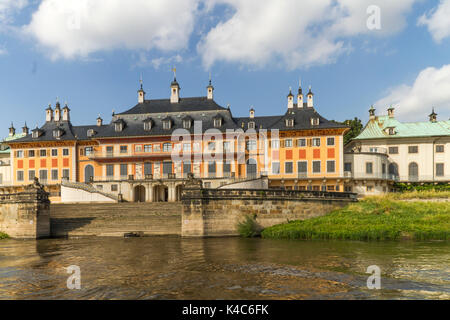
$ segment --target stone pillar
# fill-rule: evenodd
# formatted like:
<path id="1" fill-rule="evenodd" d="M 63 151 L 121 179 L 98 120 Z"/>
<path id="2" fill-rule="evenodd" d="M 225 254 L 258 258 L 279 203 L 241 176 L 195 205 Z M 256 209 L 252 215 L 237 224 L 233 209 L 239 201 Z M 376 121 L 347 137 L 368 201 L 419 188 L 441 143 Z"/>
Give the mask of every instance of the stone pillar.
<path id="1" fill-rule="evenodd" d="M 201 237 L 205 236 L 204 221 L 204 207 L 203 202 L 205 201 L 202 197 L 203 190 L 202 187 L 202 181 L 199 179 L 194 179 L 193 175 L 189 174 L 189 179 L 185 184 L 183 189 L 182 212 L 182 230 L 181 235 L 184 237 Z"/>
<path id="2" fill-rule="evenodd" d="M 168 202 L 174 202 L 176 201 L 175 186 L 172 182 L 170 185 L 169 183 L 168 190 Z"/>
<path id="3" fill-rule="evenodd" d="M 154 197 L 153 186 L 152 184 L 148 184 L 147 189 L 147 198 L 146 196 L 147 202 L 154 202 Z"/>
<path id="4" fill-rule="evenodd" d="M 24 239 L 35 239 L 46 238 L 50 236 L 50 202 L 48 198 L 49 195 L 38 182 L 36 178 L 34 184 L 27 186 L 24 192 L 19 193 L 3 194 L 0 195 L 0 230 L 13 238 Z"/>

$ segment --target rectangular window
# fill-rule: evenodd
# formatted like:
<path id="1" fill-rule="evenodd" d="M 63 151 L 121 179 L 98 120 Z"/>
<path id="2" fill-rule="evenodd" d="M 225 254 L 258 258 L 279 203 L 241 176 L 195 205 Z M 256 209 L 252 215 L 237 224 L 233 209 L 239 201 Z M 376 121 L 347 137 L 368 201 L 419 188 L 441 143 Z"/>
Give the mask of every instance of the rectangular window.
<path id="1" fill-rule="evenodd" d="M 248 140 L 247 143 L 247 149 L 248 151 L 252 151 L 257 150 L 257 144 L 256 140 Z"/>
<path id="2" fill-rule="evenodd" d="M 320 173 L 321 171 L 321 161 L 313 161 L 313 173 Z"/>
<path id="3" fill-rule="evenodd" d="M 334 160 L 331 160 L 327 161 L 327 172 L 330 173 L 334 173 L 335 171 L 335 162 Z"/>
<path id="4" fill-rule="evenodd" d="M 164 144 L 163 145 L 163 152 L 171 152 L 172 150 L 172 144 L 170 143 L 166 143 Z"/>
<path id="5" fill-rule="evenodd" d="M 122 177 L 126 177 L 128 174 L 128 165 L 126 164 L 120 164 L 120 176 Z"/>
<path id="6" fill-rule="evenodd" d="M 144 145 L 144 152 L 149 153 L 153 152 L 152 151 L 152 145 Z"/>
<path id="7" fill-rule="evenodd" d="M 335 186 L 333 185 L 328 185 L 327 187 L 327 191 L 330 192 L 336 191 L 335 190 Z"/>
<path id="8" fill-rule="evenodd" d="M 144 164 L 144 175 L 148 175 L 152 174 L 152 163 L 148 162 L 147 162 L 145 163 Z"/>
<path id="9" fill-rule="evenodd" d="M 24 154 L 23 150 L 20 150 L 16 151 L 16 158 L 23 158 Z"/>
<path id="10" fill-rule="evenodd" d="M 153 147 L 153 152 L 161 152 L 161 145 L 159 144 L 154 144 Z"/>
<path id="11" fill-rule="evenodd" d="M 293 162 L 285 162 L 285 173 L 288 174 L 292 174 L 293 172 Z"/>
<path id="12" fill-rule="evenodd" d="M 47 150 L 44 149 L 40 150 L 39 155 L 40 153 L 40 157 L 46 157 L 46 151 Z"/>
<path id="13" fill-rule="evenodd" d="M 409 146 L 408 148 L 408 152 L 411 153 L 418 153 L 418 146 Z"/>
<path id="14" fill-rule="evenodd" d="M 208 163 L 208 172 L 210 177 L 215 177 L 216 175 L 216 162 L 212 161 Z"/>
<path id="15" fill-rule="evenodd" d="M 299 161 L 298 164 L 298 173 L 301 174 L 306 174 L 307 172 L 307 161 Z"/>
<path id="16" fill-rule="evenodd" d="M 278 140 L 272 140 L 271 143 L 271 148 L 274 149 L 279 149 L 280 147 L 280 141 Z"/>
<path id="17" fill-rule="evenodd" d="M 439 177 L 443 177 L 444 175 L 444 163 L 436 163 L 436 176 Z"/>
<path id="18" fill-rule="evenodd" d="M 172 162 L 163 162 L 163 174 L 171 174 L 172 172 Z"/>
<path id="19" fill-rule="evenodd" d="M 335 138 L 333 137 L 328 137 L 327 140 L 327 146 L 334 146 L 335 144 Z"/>
<path id="20" fill-rule="evenodd" d="M 444 151 L 444 145 L 436 145 L 436 153 L 443 153 Z"/>
<path id="21" fill-rule="evenodd" d="M 69 156 L 69 149 L 65 148 L 63 150 L 63 156 Z"/>
<path id="22" fill-rule="evenodd" d="M 113 156 L 114 148 L 113 146 L 108 146 L 107 145 L 106 150 L 107 155 L 111 156 L 112 154 Z"/>
<path id="23" fill-rule="evenodd" d="M 366 174 L 373 174 L 373 163 L 371 162 L 366 162 Z"/>
<path id="24" fill-rule="evenodd" d="M 276 175 L 280 174 L 280 163 L 278 162 L 273 162 L 272 165 L 272 174 L 276 174 Z"/>
<path id="25" fill-rule="evenodd" d="M 53 169 L 52 171 L 51 169 L 51 176 L 52 180 L 58 180 L 58 171 L 57 169 Z"/>
<path id="26" fill-rule="evenodd" d="M 187 175 L 187 174 L 191 173 L 191 162 L 183 162 L 183 173 L 186 177 Z"/>
<path id="27" fill-rule="evenodd" d="M 58 149 L 52 149 L 51 152 L 52 157 L 57 157 L 58 155 Z"/>
<path id="28" fill-rule="evenodd" d="M 227 162 L 224 162 L 223 165 L 223 171 L 224 175 L 230 176 L 229 175 L 231 171 L 231 163 Z"/>
<path id="29" fill-rule="evenodd" d="M 386 164 L 383 163 L 382 166 L 382 174 L 386 174 Z"/>
<path id="30" fill-rule="evenodd" d="M 24 181 L 24 172 L 22 171 L 17 171 L 17 181 Z"/>
<path id="31" fill-rule="evenodd" d="M 40 170 L 39 173 L 39 181 L 44 183 L 46 182 L 48 178 L 48 174 L 47 170 Z"/>
<path id="32" fill-rule="evenodd" d="M 120 146 L 120 153 L 123 153 L 121 154 L 126 153 L 128 152 L 128 146 Z"/>
<path id="33" fill-rule="evenodd" d="M 224 142 L 223 144 L 223 148 L 224 152 L 231 152 L 231 143 L 229 142 Z"/>
<path id="34" fill-rule="evenodd" d="M 285 142 L 285 148 L 291 148 L 292 146 L 292 139 L 286 139 Z"/>
<path id="35" fill-rule="evenodd" d="M 398 154 L 398 147 L 389 147 L 388 150 L 389 154 Z"/>
<path id="36" fill-rule="evenodd" d="M 208 150 L 210 151 L 214 151 L 215 149 L 215 142 L 209 142 L 208 145 Z"/>
<path id="37" fill-rule="evenodd" d="M 297 146 L 300 147 L 305 147 L 306 145 L 306 139 L 298 139 L 297 142 Z"/>
<path id="38" fill-rule="evenodd" d="M 113 192 L 117 192 L 118 190 L 118 185 L 117 184 L 113 184 L 112 186 L 111 184 L 111 191 Z"/>
<path id="39" fill-rule="evenodd" d="M 94 151 L 93 147 L 86 147 L 85 150 L 85 155 L 88 156 L 92 155 L 93 153 L 93 149 Z"/>
<path id="40" fill-rule="evenodd" d="M 196 142 L 194 142 L 193 145 L 193 151 L 196 152 L 201 152 L 202 150 L 201 151 L 201 147 L 200 143 Z"/>
<path id="41" fill-rule="evenodd" d="M 70 170 L 68 169 L 63 169 L 62 172 L 62 177 L 65 179 L 69 179 L 70 175 Z"/>
<path id="42" fill-rule="evenodd" d="M 135 152 L 138 153 L 142 152 L 142 145 L 135 145 Z"/>
<path id="43" fill-rule="evenodd" d="M 28 173 L 28 179 L 29 181 L 33 181 L 35 177 L 36 177 L 35 172 L 34 170 L 29 170 Z"/>
<path id="44" fill-rule="evenodd" d="M 312 141 L 312 146 L 319 147 L 320 147 L 321 143 L 321 139 L 319 138 L 313 138 Z"/>
<path id="45" fill-rule="evenodd" d="M 29 150 L 28 153 L 28 157 L 35 157 L 35 150 Z"/>
<path id="46" fill-rule="evenodd" d="M 190 152 L 191 150 L 191 144 L 189 143 L 184 143 L 183 146 L 183 152 Z"/>
<path id="47" fill-rule="evenodd" d="M 110 164 L 106 165 L 106 176 L 109 177 L 113 177 L 114 175 L 114 165 Z"/>
<path id="48" fill-rule="evenodd" d="M 352 163 L 344 163 L 344 171 L 347 172 L 351 172 L 352 170 Z"/>

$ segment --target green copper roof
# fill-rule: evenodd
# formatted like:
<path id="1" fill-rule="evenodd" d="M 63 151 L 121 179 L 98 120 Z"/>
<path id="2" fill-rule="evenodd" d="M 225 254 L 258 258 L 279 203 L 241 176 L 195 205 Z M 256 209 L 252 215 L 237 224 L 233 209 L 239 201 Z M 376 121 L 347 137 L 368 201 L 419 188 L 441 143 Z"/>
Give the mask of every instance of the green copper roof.
<path id="1" fill-rule="evenodd" d="M 400 122 L 394 118 L 389 118 L 389 116 L 380 116 L 375 119 L 369 121 L 359 136 L 354 139 L 355 140 L 387 138 L 417 137 L 444 136 L 450 136 L 450 120 L 446 121 L 430 122 L 432 121 L 424 122 L 418 122 L 404 123 Z M 393 135 L 389 135 L 387 128 L 393 127 L 396 133 Z"/>
<path id="2" fill-rule="evenodd" d="M 10 149 L 9 146 L 5 145 L 7 144 L 7 142 L 15 140 L 26 136 L 26 134 L 22 133 L 18 134 L 13 135 L 15 136 L 9 136 L 5 138 L 1 141 L 2 146 L 0 148 L 0 154 L 6 154 L 10 153 Z"/>

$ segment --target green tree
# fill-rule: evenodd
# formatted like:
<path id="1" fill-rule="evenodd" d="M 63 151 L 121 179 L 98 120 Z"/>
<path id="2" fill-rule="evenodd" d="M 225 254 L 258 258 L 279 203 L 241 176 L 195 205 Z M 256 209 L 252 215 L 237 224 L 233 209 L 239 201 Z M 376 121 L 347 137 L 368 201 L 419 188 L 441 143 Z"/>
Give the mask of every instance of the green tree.
<path id="1" fill-rule="evenodd" d="M 352 120 L 347 120 L 342 123 L 350 127 L 350 131 L 347 132 L 344 137 L 344 144 L 346 144 L 352 139 L 358 136 L 361 132 L 363 128 L 363 126 L 362 121 L 358 118 L 356 117 Z"/>

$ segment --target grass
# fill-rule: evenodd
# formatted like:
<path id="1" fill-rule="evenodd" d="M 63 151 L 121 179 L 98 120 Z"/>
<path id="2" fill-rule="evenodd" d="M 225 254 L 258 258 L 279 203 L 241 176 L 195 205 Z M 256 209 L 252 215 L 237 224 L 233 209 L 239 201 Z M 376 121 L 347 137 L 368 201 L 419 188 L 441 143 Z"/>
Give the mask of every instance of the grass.
<path id="1" fill-rule="evenodd" d="M 431 190 L 428 190 L 424 191 L 413 191 L 397 193 L 391 193 L 386 196 L 388 198 L 396 200 L 420 199 L 445 198 L 447 199 L 450 198 L 450 191 L 441 191 Z"/>
<path id="2" fill-rule="evenodd" d="M 261 231 L 262 229 L 258 224 L 256 221 L 256 217 L 254 216 L 246 215 L 243 221 L 239 222 L 237 226 L 238 231 L 241 236 L 247 238 L 257 237 L 261 235 Z"/>
<path id="3" fill-rule="evenodd" d="M 9 238 L 9 236 L 7 234 L 0 232 L 0 240 Z"/>
<path id="4" fill-rule="evenodd" d="M 425 240 L 450 240 L 450 203 L 442 202 L 408 202 L 395 200 L 389 196 L 383 197 L 369 197 L 357 203 L 351 204 L 342 209 L 336 210 L 328 215 L 307 220 L 290 222 L 286 224 L 278 225 L 263 230 L 262 238 L 305 239 L 370 240 L 397 240 L 402 239 Z"/>

